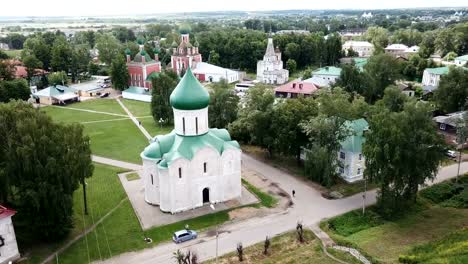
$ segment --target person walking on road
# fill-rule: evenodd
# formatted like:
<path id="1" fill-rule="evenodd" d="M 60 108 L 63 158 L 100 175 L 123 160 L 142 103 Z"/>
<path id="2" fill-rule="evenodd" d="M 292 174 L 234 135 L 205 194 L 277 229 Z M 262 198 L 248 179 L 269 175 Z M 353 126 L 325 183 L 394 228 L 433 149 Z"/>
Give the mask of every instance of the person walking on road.
<path id="1" fill-rule="evenodd" d="M 295 190 L 292 190 L 292 196 L 295 197 Z"/>

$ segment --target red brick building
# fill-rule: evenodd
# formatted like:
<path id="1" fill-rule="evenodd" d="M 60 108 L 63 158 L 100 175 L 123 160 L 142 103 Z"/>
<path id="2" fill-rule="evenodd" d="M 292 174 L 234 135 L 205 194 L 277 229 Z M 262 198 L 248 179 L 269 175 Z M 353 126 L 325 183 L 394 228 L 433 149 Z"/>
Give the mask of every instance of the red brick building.
<path id="1" fill-rule="evenodd" d="M 171 66 L 174 71 L 179 75 L 190 67 L 192 69 L 196 68 L 197 63 L 202 62 L 202 57 L 198 50 L 198 43 L 196 40 L 193 46 L 190 42 L 189 36 L 189 32 L 181 32 L 181 41 L 179 45 L 175 42 L 173 42 L 172 47 L 173 50 L 171 58 Z"/>
<path id="2" fill-rule="evenodd" d="M 158 55 L 156 52 L 154 61 L 146 52 L 141 44 L 140 50 L 135 56 L 132 61 L 131 57 L 131 53 L 129 49 L 126 50 L 126 54 L 128 71 L 130 76 L 129 86 L 142 87 L 147 88 L 151 88 L 151 78 L 155 76 L 161 72 L 161 63 L 159 60 Z"/>

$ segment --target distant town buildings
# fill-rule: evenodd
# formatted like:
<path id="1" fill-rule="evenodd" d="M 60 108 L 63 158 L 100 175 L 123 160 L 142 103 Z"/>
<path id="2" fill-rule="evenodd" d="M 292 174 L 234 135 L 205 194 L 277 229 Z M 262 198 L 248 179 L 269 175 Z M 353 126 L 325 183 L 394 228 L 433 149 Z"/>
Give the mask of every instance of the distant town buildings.
<path id="1" fill-rule="evenodd" d="M 299 34 L 306 35 L 310 34 L 310 31 L 306 30 L 279 30 L 281 31 L 277 31 L 275 34 L 281 35 L 284 34 Z"/>
<path id="2" fill-rule="evenodd" d="M 342 46 L 342 50 L 345 51 L 348 55 L 349 50 L 353 50 L 353 51 L 358 53 L 359 57 L 370 57 L 372 54 L 374 50 L 374 46 L 370 42 L 364 41 L 346 41 Z"/>
<path id="3" fill-rule="evenodd" d="M 365 19 L 371 19 L 373 16 L 371 12 L 364 12 L 361 17 Z"/>
<path id="4" fill-rule="evenodd" d="M 12 218 L 17 212 L 13 210 L 0 205 L 0 263 L 10 263 L 14 262 L 20 258 L 20 254 L 18 249 L 14 227 L 12 222 Z"/>
<path id="5" fill-rule="evenodd" d="M 257 66 L 257 80 L 263 83 L 272 84 L 283 84 L 288 81 L 289 75 L 288 70 L 283 69 L 283 62 L 281 58 L 281 53 L 279 49 L 274 49 L 273 38 L 269 37 L 266 51 L 263 60 L 258 61 Z"/>
<path id="6" fill-rule="evenodd" d="M 276 97 L 287 98 L 296 98 L 300 95 L 307 96 L 313 95 L 312 94 L 319 90 L 313 83 L 303 81 L 299 79 L 295 80 L 287 83 L 275 88 L 275 93 Z"/>
<path id="7" fill-rule="evenodd" d="M 456 66 L 466 66 L 468 61 L 468 55 L 463 55 L 465 56 L 460 56 L 455 58 L 454 62 Z"/>
<path id="8" fill-rule="evenodd" d="M 386 53 L 393 56 L 398 58 L 399 57 L 407 59 L 413 54 L 415 54 L 419 51 L 420 47 L 416 46 L 409 47 L 403 44 L 391 44 L 385 48 L 385 53 Z"/>

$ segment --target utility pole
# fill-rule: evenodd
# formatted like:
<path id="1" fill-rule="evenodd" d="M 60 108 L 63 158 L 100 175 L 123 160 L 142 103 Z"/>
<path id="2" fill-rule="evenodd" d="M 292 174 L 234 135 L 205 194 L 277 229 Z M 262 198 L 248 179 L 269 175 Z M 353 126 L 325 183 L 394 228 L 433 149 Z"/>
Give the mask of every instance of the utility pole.
<path id="1" fill-rule="evenodd" d="M 84 205 L 84 209 L 85 215 L 88 215 L 87 199 L 86 194 L 86 185 L 85 178 L 83 175 L 82 179 L 83 193 Z"/>
<path id="2" fill-rule="evenodd" d="M 367 183 L 367 179 L 364 175 L 364 191 L 363 196 L 362 194 L 363 200 L 362 211 L 363 215 L 365 214 L 366 200 Z"/>
<path id="3" fill-rule="evenodd" d="M 458 182 L 458 180 L 460 173 L 461 158 L 462 154 L 462 145 L 459 145 L 458 150 L 459 154 L 458 161 L 458 167 L 456 179 L 456 182 Z"/>

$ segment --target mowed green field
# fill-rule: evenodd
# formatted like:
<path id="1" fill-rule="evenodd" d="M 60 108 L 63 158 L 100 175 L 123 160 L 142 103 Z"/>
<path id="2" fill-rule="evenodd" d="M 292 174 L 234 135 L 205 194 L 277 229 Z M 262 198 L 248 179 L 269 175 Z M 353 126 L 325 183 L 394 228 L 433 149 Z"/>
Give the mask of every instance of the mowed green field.
<path id="1" fill-rule="evenodd" d="M 135 117 L 140 121 L 142 125 L 148 132 L 153 137 L 161 134 L 165 134 L 170 132 L 174 128 L 171 126 L 164 126 L 162 127 L 154 121 L 151 112 L 151 104 L 147 102 L 136 101 L 136 100 L 121 99 L 122 102 Z"/>
<path id="2" fill-rule="evenodd" d="M 102 112 L 117 114 L 124 115 L 124 116 L 128 115 L 126 113 L 116 100 L 112 99 L 92 99 L 94 100 L 89 100 L 77 103 L 74 103 L 66 105 L 65 107 L 83 109 L 95 111 Z"/>

